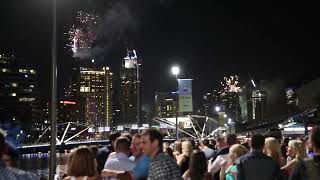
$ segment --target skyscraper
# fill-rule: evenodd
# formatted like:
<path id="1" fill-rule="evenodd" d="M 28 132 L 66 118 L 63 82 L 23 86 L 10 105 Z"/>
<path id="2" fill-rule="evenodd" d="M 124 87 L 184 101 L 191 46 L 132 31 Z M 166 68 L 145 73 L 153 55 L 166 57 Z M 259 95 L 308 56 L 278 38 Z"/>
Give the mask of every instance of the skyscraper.
<path id="1" fill-rule="evenodd" d="M 141 109 L 140 108 L 141 103 L 139 95 L 140 86 L 138 85 L 142 82 L 140 82 L 139 73 L 141 70 L 141 65 L 138 60 L 135 50 L 131 51 L 127 50 L 127 55 L 123 60 L 123 61 L 120 74 L 121 84 L 120 105 L 121 103 L 121 120 L 118 124 L 125 124 L 129 125 L 135 123 L 137 123 L 138 117 L 138 113 L 137 109 Z M 139 97 L 139 101 L 138 103 L 138 99 Z"/>
<path id="2" fill-rule="evenodd" d="M 7 123 L 12 124 L 14 123 L 19 124 L 26 129 L 30 129 L 33 124 L 40 121 L 35 104 L 36 100 L 39 96 L 39 92 L 37 86 L 37 73 L 35 69 L 31 66 L 26 65 L 19 59 L 13 56 L 0 55 L 0 124 L 4 124 Z"/>
<path id="3" fill-rule="evenodd" d="M 171 118 L 175 117 L 176 100 L 174 95 L 167 93 L 156 93 L 155 98 L 155 113 L 157 117 L 164 118 Z"/>
<path id="4" fill-rule="evenodd" d="M 113 85 L 112 78 L 113 74 L 111 72 L 109 67 L 92 68 L 80 67 L 80 95 L 85 98 L 85 120 L 86 124 L 90 125 L 101 126 L 110 126 L 112 123 L 112 103 Z"/>

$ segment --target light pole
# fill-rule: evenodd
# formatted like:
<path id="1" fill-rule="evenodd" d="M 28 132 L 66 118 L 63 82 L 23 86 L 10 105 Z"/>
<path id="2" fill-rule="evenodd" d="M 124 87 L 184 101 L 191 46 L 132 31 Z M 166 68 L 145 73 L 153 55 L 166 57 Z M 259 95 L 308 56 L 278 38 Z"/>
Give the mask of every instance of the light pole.
<path id="1" fill-rule="evenodd" d="M 54 179 L 54 175 L 56 164 L 56 135 L 57 137 L 56 128 L 56 119 L 57 91 L 57 64 L 56 35 L 56 0 L 53 0 L 52 3 L 53 3 L 52 10 L 52 38 L 52 85 L 51 100 L 51 130 L 50 151 L 50 157 L 49 180 L 53 180 Z"/>
<path id="2" fill-rule="evenodd" d="M 175 111 L 176 117 L 176 140 L 180 139 L 179 138 L 178 131 L 178 111 L 179 113 L 178 108 L 179 104 L 178 103 L 178 97 L 179 99 L 178 92 L 179 91 L 178 87 L 179 89 L 178 84 L 178 76 L 180 72 L 180 68 L 177 66 L 173 66 L 171 69 L 173 75 L 175 75 L 176 79 L 176 107 L 175 109 L 176 113 Z"/>

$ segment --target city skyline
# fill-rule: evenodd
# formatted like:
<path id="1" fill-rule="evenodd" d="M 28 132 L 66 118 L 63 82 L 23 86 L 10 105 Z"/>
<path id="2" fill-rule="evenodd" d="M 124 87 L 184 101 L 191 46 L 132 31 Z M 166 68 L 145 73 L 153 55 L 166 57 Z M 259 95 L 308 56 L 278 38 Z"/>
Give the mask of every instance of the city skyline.
<path id="1" fill-rule="evenodd" d="M 112 44 L 103 55 L 103 60 L 97 58 L 97 63 L 109 66 L 116 71 L 114 75 L 118 76 L 122 58 L 125 53 L 125 45 L 132 46 L 137 49 L 144 65 L 144 77 L 143 102 L 150 105 L 155 91 L 173 91 L 175 80 L 169 73 L 172 64 L 180 64 L 182 71 L 182 77 L 194 79 L 195 97 L 200 97 L 202 93 L 216 88 L 219 84 L 221 77 L 236 73 L 245 79 L 251 77 L 256 79 L 293 78 L 307 79 L 318 74 L 315 68 L 314 63 L 318 56 L 315 52 L 318 35 L 314 16 L 312 11 L 303 4 L 293 3 L 281 10 L 273 7 L 269 4 L 264 4 L 256 2 L 235 2 L 230 4 L 206 1 L 196 4 L 191 1 L 186 1 L 182 3 L 178 1 L 140 1 L 135 4 L 127 1 L 118 1 L 122 3 L 83 0 L 58 3 L 58 73 L 59 97 L 63 95 L 63 89 L 67 84 L 64 77 L 68 75 L 71 70 L 72 55 L 64 46 L 68 38 L 64 35 L 72 25 L 78 11 L 92 12 L 102 15 L 108 15 L 117 8 L 121 10 L 129 10 L 127 14 L 116 14 L 117 19 L 106 19 L 104 23 L 119 22 L 118 27 L 106 31 L 119 34 L 122 26 L 124 28 L 119 41 L 110 38 Z M 0 50 L 12 53 L 30 63 L 38 65 L 40 92 L 48 97 L 49 91 L 48 86 L 50 62 L 50 3 L 46 1 L 41 2 L 35 1 L 12 1 L 1 4 L 4 14 L 1 18 L 4 23 L 0 37 L 2 43 Z M 30 23 L 33 19 L 37 19 L 40 23 Z M 17 13 L 12 15 L 14 9 L 21 10 Z M 12 33 L 9 29 L 15 29 Z M 167 81 L 161 81 L 164 77 Z M 195 99 L 198 105 L 199 100 Z M 136 29 L 132 29 L 136 25 Z"/>

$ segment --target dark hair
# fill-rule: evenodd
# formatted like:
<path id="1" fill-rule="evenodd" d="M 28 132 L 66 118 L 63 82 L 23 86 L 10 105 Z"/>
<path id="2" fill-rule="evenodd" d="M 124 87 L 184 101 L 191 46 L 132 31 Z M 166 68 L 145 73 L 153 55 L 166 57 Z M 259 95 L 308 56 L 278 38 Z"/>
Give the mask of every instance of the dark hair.
<path id="1" fill-rule="evenodd" d="M 161 150 L 162 152 L 163 137 L 162 135 L 158 130 L 154 129 L 149 129 L 145 131 L 141 134 L 144 136 L 145 136 L 149 135 L 150 141 L 153 142 L 156 140 L 160 141 L 159 142 L 159 147 Z"/>
<path id="2" fill-rule="evenodd" d="M 203 142 L 204 147 L 205 146 L 209 146 L 209 144 L 210 144 L 208 139 L 204 139 Z"/>
<path id="3" fill-rule="evenodd" d="M 128 138 L 128 139 L 131 145 L 132 139 L 132 135 L 129 133 L 124 133 L 120 136 L 124 137 Z"/>
<path id="4" fill-rule="evenodd" d="M 4 150 L 6 144 L 5 141 L 5 135 L 3 130 L 1 128 L 0 130 L 0 153 L 1 157 Z"/>
<path id="5" fill-rule="evenodd" d="M 86 146 L 81 146 L 77 148 L 71 153 L 71 154 L 69 158 L 68 169 L 68 175 L 71 176 L 79 177 L 82 176 L 93 176 L 97 175 L 97 173 L 94 160 L 94 156 L 91 150 L 91 149 Z"/>
<path id="6" fill-rule="evenodd" d="M 120 137 L 116 139 L 115 144 L 115 150 L 118 151 L 116 150 L 121 151 L 128 151 L 130 150 L 130 146 L 131 144 L 128 138 L 123 136 L 120 136 Z"/>
<path id="7" fill-rule="evenodd" d="M 190 164 L 189 168 L 190 176 L 191 180 L 198 180 L 203 179 L 203 177 L 207 172 L 207 162 L 206 157 L 203 151 L 199 150 L 194 150 L 191 156 L 190 160 Z"/>
<path id="8" fill-rule="evenodd" d="M 226 141 L 227 145 L 231 146 L 238 143 L 237 137 L 236 134 L 228 134 L 226 137 Z"/>
<path id="9" fill-rule="evenodd" d="M 290 139 L 287 137 L 286 136 L 283 140 L 283 144 L 287 144 L 286 145 L 289 143 Z"/>
<path id="10" fill-rule="evenodd" d="M 173 151 L 169 146 L 164 149 L 164 153 L 168 155 L 172 158 L 174 158 L 173 153 Z"/>
<path id="11" fill-rule="evenodd" d="M 251 148 L 254 149 L 262 149 L 264 147 L 265 141 L 265 137 L 263 135 L 259 134 L 254 134 L 251 138 Z"/>
<path id="12" fill-rule="evenodd" d="M 216 140 L 212 139 L 211 138 L 210 143 L 211 145 L 215 146 L 216 144 Z"/>
<path id="13" fill-rule="evenodd" d="M 318 149 L 320 149 L 320 126 L 317 126 L 313 128 L 311 134 L 311 141 L 314 147 Z"/>
<path id="14" fill-rule="evenodd" d="M 109 139 L 110 141 L 114 141 L 119 137 L 122 135 L 118 132 L 114 132 L 116 133 L 113 133 L 109 135 Z"/>

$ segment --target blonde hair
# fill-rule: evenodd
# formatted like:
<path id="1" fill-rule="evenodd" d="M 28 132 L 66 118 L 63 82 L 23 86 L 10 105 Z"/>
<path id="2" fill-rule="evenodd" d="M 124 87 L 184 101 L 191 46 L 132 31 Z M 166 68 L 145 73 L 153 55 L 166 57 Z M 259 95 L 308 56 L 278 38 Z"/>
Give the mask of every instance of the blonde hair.
<path id="1" fill-rule="evenodd" d="M 279 141 L 275 138 L 271 137 L 269 137 L 265 139 L 265 145 L 266 153 L 268 153 L 267 155 L 269 156 L 280 165 L 281 161 L 281 149 Z"/>
<path id="2" fill-rule="evenodd" d="M 182 144 L 182 153 L 189 157 L 191 157 L 191 155 L 193 151 L 193 147 L 190 141 L 183 141 Z"/>
<path id="3" fill-rule="evenodd" d="M 301 160 L 307 157 L 305 147 L 303 142 L 299 140 L 290 140 L 288 146 L 292 148 L 294 153 L 295 153 L 295 158 L 296 158 L 300 160 Z"/>
<path id="4" fill-rule="evenodd" d="M 248 149 L 244 146 L 239 144 L 235 144 L 230 147 L 230 152 L 234 153 L 236 157 L 236 159 L 248 153 Z"/>

